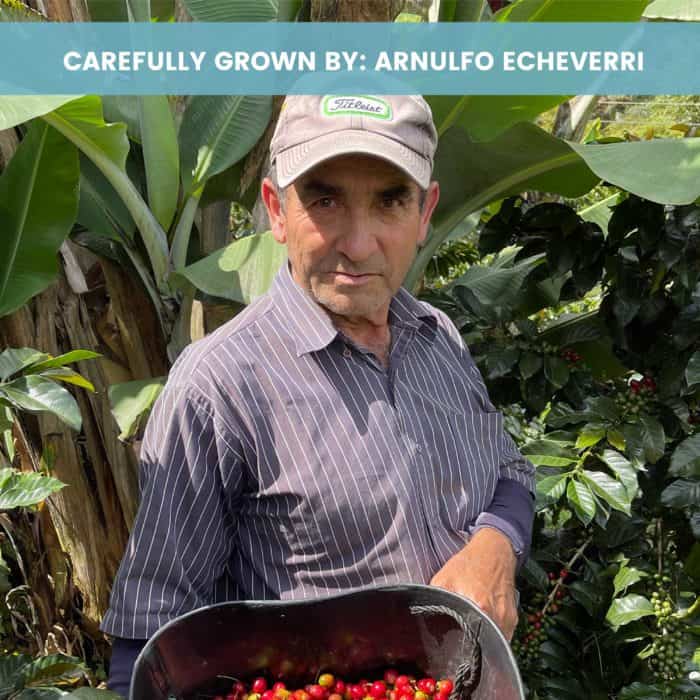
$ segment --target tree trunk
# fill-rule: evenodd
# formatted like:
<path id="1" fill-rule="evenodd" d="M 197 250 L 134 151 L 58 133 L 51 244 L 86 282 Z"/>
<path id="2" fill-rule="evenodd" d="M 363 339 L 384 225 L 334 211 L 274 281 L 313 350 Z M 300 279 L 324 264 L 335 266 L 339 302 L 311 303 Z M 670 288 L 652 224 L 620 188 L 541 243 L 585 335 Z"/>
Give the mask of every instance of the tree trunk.
<path id="1" fill-rule="evenodd" d="M 405 0 L 312 0 L 311 7 L 311 20 L 315 22 L 382 22 L 393 21 L 400 12 Z"/>
<path id="2" fill-rule="evenodd" d="M 566 102 L 562 103 L 558 108 L 552 132 L 556 136 L 568 140 L 579 141 L 582 137 L 587 124 L 598 103 L 599 96 L 591 95 L 579 95 Z"/>
<path id="3" fill-rule="evenodd" d="M 70 556 L 73 580 L 82 597 L 82 611 L 88 632 L 98 636 L 97 626 L 107 607 L 111 584 L 126 544 L 128 519 L 133 517 L 137 491 L 135 458 L 129 447 L 116 442 L 107 405 L 106 386 L 100 379 L 99 360 L 81 363 L 79 369 L 94 382 L 100 393 L 88 400 L 83 389 L 74 392 L 81 408 L 83 431 L 78 435 L 51 413 L 39 414 L 35 420 L 39 435 L 24 431 L 27 437 L 26 452 L 34 463 L 42 454 L 52 467 L 51 474 L 68 485 L 45 502 L 62 549 Z M 2 334 L 5 345 L 16 347 L 35 347 L 55 356 L 79 347 L 93 348 L 97 346 L 82 298 L 72 295 L 64 278 L 36 298 L 32 304 L 34 314 L 28 305 L 2 320 Z M 121 501 L 127 505 L 129 513 L 123 511 Z M 30 422 L 23 416 L 22 423 Z"/>
<path id="4" fill-rule="evenodd" d="M 133 447 L 118 440 L 119 429 L 110 411 L 108 390 L 113 382 L 167 375 L 168 366 L 164 342 L 154 312 L 144 290 L 113 262 L 82 255 L 67 242 L 63 249 L 70 280 L 62 268 L 57 282 L 16 312 L 0 320 L 0 338 L 4 347 L 33 347 L 56 356 L 78 347 L 104 353 L 102 358 L 78 363 L 77 369 L 96 386 L 95 394 L 80 389 L 72 390 L 81 410 L 83 425 L 78 435 L 52 415 L 20 416 L 22 469 L 38 469 L 41 458 L 52 466 L 51 473 L 68 485 L 46 500 L 37 526 L 43 567 L 31 567 L 36 575 L 30 585 L 38 611 L 39 633 L 50 648 L 48 638 L 56 623 L 65 629 L 72 608 L 79 608 L 82 631 L 98 641 L 102 636 L 97 627 L 107 609 L 112 582 L 123 553 L 138 504 L 138 479 L 137 458 Z M 88 267 L 86 275 L 78 264 L 78 260 Z M 72 600 L 76 590 L 80 598 Z"/>

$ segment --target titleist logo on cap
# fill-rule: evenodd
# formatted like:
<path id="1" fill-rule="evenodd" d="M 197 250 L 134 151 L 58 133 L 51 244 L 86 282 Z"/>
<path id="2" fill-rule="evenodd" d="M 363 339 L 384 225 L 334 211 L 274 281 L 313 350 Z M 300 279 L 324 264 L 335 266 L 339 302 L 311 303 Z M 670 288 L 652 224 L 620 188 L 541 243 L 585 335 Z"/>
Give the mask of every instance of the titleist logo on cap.
<path id="1" fill-rule="evenodd" d="M 322 110 L 324 114 L 328 116 L 354 114 L 386 120 L 392 119 L 392 111 L 389 103 L 377 97 L 361 96 L 325 96 L 322 102 Z"/>

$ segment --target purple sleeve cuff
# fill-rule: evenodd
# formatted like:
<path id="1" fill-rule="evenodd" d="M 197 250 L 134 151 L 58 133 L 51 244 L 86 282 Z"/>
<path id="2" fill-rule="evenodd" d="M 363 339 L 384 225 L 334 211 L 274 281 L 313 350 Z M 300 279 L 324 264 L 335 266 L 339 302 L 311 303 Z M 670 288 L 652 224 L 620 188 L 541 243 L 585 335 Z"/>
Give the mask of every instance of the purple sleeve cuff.
<path id="1" fill-rule="evenodd" d="M 110 663 L 110 670 L 107 687 L 125 698 L 129 697 L 130 684 L 136 659 L 148 640 L 140 639 L 131 639 L 115 637 L 112 643 L 112 651 Z"/>
<path id="2" fill-rule="evenodd" d="M 470 529 L 470 536 L 474 534 L 484 527 L 489 527 L 497 529 L 511 541 L 520 568 L 529 555 L 534 517 L 534 498 L 528 489 L 517 481 L 510 479 L 501 479 L 498 483 L 491 503 L 485 511 L 480 514 Z"/>

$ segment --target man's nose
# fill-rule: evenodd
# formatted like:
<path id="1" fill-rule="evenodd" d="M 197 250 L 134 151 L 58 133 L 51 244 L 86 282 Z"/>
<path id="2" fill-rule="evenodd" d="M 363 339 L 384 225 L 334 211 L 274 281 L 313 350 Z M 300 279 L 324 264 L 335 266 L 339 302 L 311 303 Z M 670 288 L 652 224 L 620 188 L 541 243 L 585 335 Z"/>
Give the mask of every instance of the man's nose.
<path id="1" fill-rule="evenodd" d="M 373 256 L 379 248 L 375 232 L 377 226 L 373 224 L 369 211 L 363 207 L 349 207 L 343 222 L 342 233 L 337 242 L 337 250 L 342 253 L 350 260 L 356 262 L 362 262 Z"/>

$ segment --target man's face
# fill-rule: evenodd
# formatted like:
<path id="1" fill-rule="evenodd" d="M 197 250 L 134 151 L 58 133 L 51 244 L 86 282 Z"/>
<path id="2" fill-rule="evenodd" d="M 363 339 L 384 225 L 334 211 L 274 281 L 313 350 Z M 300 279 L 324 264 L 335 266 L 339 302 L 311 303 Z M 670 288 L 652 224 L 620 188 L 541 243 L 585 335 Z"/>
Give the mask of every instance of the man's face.
<path id="1" fill-rule="evenodd" d="M 269 179 L 263 183 L 263 193 L 275 238 L 286 245 L 295 281 L 311 293 L 317 302 L 334 314 L 352 319 L 366 319 L 378 325 L 385 323 L 391 298 L 399 288 L 415 256 L 417 245 L 425 239 L 430 217 L 439 197 L 439 187 L 435 181 L 429 186 L 422 211 L 419 205 L 420 191 L 417 183 L 389 162 L 369 156 L 352 154 L 329 159 L 303 175 L 287 188 L 284 211 L 280 208 Z"/>

